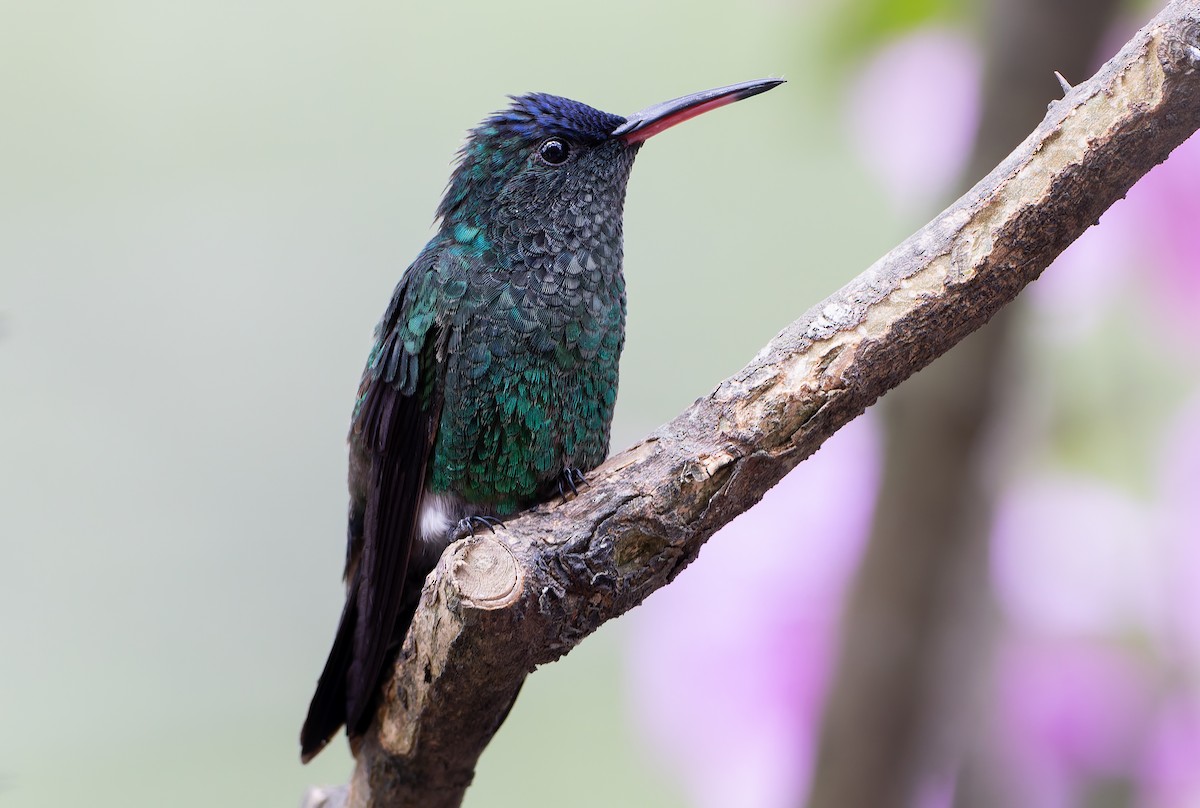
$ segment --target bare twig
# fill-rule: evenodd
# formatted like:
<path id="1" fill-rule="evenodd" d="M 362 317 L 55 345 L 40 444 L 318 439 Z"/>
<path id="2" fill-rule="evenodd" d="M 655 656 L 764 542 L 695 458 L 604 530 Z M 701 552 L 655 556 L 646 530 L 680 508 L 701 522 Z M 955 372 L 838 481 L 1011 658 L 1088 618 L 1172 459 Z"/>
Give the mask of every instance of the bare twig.
<path id="1" fill-rule="evenodd" d="M 458 806 L 471 780 L 478 757 L 505 717 L 528 671 L 565 654 L 586 635 L 673 579 L 712 533 L 753 504 L 789 470 L 884 393 L 988 320 L 1139 178 L 1200 126 L 1200 0 L 1178 0 L 1146 27 L 1092 80 L 1075 88 L 1012 155 L 953 206 L 838 292 L 779 333 L 749 365 L 650 437 L 603 464 L 582 496 L 565 504 L 551 503 L 509 523 L 507 532 L 461 541 L 448 549 L 428 583 L 373 729 L 360 749 L 348 804 L 356 806 Z"/>

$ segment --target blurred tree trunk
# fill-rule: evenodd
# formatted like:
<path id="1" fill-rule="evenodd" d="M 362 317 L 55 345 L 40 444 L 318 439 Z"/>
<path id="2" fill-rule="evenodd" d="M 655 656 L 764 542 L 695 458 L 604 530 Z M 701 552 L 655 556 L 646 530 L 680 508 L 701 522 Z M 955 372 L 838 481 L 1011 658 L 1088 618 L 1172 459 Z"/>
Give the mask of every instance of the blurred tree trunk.
<path id="1" fill-rule="evenodd" d="M 881 808 L 914 805 L 930 785 L 954 783 L 963 760 L 957 760 L 974 719 L 972 696 L 989 656 L 990 599 L 987 581 L 987 541 L 993 505 L 987 482 L 990 437 L 994 437 L 1002 408 L 995 399 L 1009 358 L 1014 310 L 1009 309 L 893 393 L 882 405 L 886 429 L 886 460 L 871 540 L 846 610 L 839 663 L 823 727 L 810 808 Z M 1047 103 L 1062 96 L 1053 70 L 1077 82 L 1088 77 L 1098 43 L 1114 14 L 1116 0 L 988 0 L 985 9 L 983 112 L 979 133 L 965 177 L 973 182 L 1003 158 L 1045 114 Z M 970 784 L 972 807 L 995 804 L 981 779 Z"/>

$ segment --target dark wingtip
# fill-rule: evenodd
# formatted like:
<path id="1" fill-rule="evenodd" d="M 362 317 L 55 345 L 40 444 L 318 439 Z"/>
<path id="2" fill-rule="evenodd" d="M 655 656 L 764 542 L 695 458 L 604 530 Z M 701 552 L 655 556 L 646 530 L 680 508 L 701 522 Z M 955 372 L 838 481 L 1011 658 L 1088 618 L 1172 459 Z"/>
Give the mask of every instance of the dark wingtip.
<path id="1" fill-rule="evenodd" d="M 325 743 L 320 744 L 320 746 L 315 749 L 306 748 L 303 737 L 300 742 L 300 764 L 305 765 L 319 754 L 321 750 L 325 748 Z"/>
<path id="2" fill-rule="evenodd" d="M 354 628 L 357 621 L 357 606 L 354 598 L 350 596 L 342 613 L 335 638 L 324 668 L 321 674 L 300 734 L 301 756 L 302 763 L 307 763 L 324 749 L 345 722 L 347 706 L 346 676 L 350 665 Z"/>
<path id="3" fill-rule="evenodd" d="M 341 711 L 330 710 L 328 705 L 319 704 L 314 697 L 314 702 L 310 707 L 310 712 L 301 731 L 300 740 L 301 751 L 300 758 L 302 764 L 307 764 L 326 747 L 343 724 L 343 720 L 340 716 Z M 339 715 L 332 715 L 335 711 Z"/>
<path id="4" fill-rule="evenodd" d="M 314 748 L 307 747 L 302 738 L 301 747 L 301 753 L 300 757 L 301 763 L 305 765 L 309 763 L 315 756 L 321 752 L 328 743 L 328 740 L 322 742 Z"/>

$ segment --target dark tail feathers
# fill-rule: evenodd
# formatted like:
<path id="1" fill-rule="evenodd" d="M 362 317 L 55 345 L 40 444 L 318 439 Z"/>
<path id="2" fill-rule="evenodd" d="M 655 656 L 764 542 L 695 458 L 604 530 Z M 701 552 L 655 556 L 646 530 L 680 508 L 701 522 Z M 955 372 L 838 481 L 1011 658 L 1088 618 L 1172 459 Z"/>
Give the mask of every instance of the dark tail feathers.
<path id="1" fill-rule="evenodd" d="M 346 721 L 347 698 L 346 675 L 351 663 L 355 626 L 357 622 L 357 592 L 350 592 L 340 620 L 334 642 L 318 682 L 300 737 L 302 762 L 307 763 L 324 748 Z"/>

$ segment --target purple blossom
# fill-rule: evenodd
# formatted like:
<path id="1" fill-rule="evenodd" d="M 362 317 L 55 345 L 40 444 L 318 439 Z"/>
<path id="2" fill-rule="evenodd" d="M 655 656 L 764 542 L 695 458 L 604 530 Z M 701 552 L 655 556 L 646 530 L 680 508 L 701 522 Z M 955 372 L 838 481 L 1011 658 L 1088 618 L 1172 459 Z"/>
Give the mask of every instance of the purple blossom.
<path id="1" fill-rule="evenodd" d="M 1156 648 L 1164 670 L 1167 692 L 1161 697 L 1152 733 L 1142 758 L 1140 776 L 1146 805 L 1155 808 L 1189 808 L 1200 804 L 1200 623 L 1200 497 L 1200 395 L 1196 395 L 1165 432 L 1158 476 L 1159 507 L 1156 512 L 1156 532 L 1163 538 L 1165 569 L 1162 583 L 1167 602 Z"/>
<path id="2" fill-rule="evenodd" d="M 1136 762 L 1147 738 L 1153 695 L 1153 676 L 1146 661 L 1102 641 L 1012 635 L 1004 641 L 997 656 L 996 735 L 992 746 L 1000 751 L 992 766 L 1002 766 L 1008 776 L 1014 804 L 1038 808 L 1065 808 L 1083 803 L 1083 796 L 1092 784 L 1104 781 L 1130 781 L 1135 775 Z"/>
<path id="3" fill-rule="evenodd" d="M 1170 334 L 1194 344 L 1200 337 L 1200 252 L 1200 135 L 1194 135 L 1135 185 L 1124 200 L 1119 201 L 1102 216 L 1098 227 L 1092 228 L 1070 246 L 1031 288 L 1031 297 L 1049 315 L 1045 320 L 1055 333 L 1078 338 L 1099 324 L 1106 307 L 1118 302 L 1124 304 L 1131 289 L 1152 306 L 1152 318 L 1166 325 Z"/>
<path id="4" fill-rule="evenodd" d="M 1102 781 L 1126 781 L 1148 808 L 1178 808 L 1200 804 L 1200 691 L 1195 680 L 1200 670 L 1200 499 L 1200 401 L 1198 397 L 1165 432 L 1156 497 L 1143 504 L 1114 486 L 1076 478 L 1054 478 L 1022 482 L 1004 496 L 993 533 L 992 575 L 997 598 L 1007 621 L 995 673 L 998 764 L 1009 770 L 1022 805 L 1050 808 L 1079 804 L 1088 787 Z"/>
<path id="5" fill-rule="evenodd" d="M 1194 339 L 1200 336 L 1196 313 L 1200 307 L 1200 136 L 1194 135 L 1173 152 L 1166 162 L 1151 171 L 1131 189 L 1126 202 L 1131 209 L 1136 243 L 1144 247 L 1145 253 L 1141 260 L 1131 265 L 1130 270 L 1137 275 L 1146 274 L 1156 302 L 1171 319 L 1172 323 Z"/>
<path id="6" fill-rule="evenodd" d="M 1159 582 L 1162 576 L 1161 553 L 1151 540 L 1147 510 L 1115 486 L 1073 477 L 1024 479 L 1003 496 L 997 507 L 991 547 L 993 584 L 1000 603 L 1013 623 L 1037 633 L 1088 636 L 1151 624 L 1162 609 Z"/>
<path id="7" fill-rule="evenodd" d="M 712 537 L 699 556 L 670 586 L 654 595 L 631 616 L 629 667 L 631 709 L 652 748 L 676 771 L 696 807 L 781 808 L 798 804 L 808 785 L 814 753 L 815 734 L 835 648 L 835 637 L 842 594 L 866 540 L 879 472 L 878 442 L 872 423 L 863 417 L 839 432 L 766 495 L 762 502 Z"/>
<path id="8" fill-rule="evenodd" d="M 861 72 L 852 85 L 847 116 L 851 139 L 861 160 L 882 184 L 896 210 L 925 209 L 939 202 L 960 177 L 971 151 L 979 118 L 981 65 L 978 53 L 963 35 L 947 29 L 925 28 L 902 37 L 881 49 Z"/>
<path id="9" fill-rule="evenodd" d="M 1197 770 L 1200 759 L 1200 705 L 1194 693 L 1187 695 L 1175 695 L 1166 699 L 1157 711 L 1157 719 L 1142 760 L 1139 775 L 1142 799 L 1141 804 L 1149 808 L 1193 808 L 1200 803 L 1200 774 Z"/>
<path id="10" fill-rule="evenodd" d="M 1165 545 L 1164 589 L 1167 598 L 1166 613 L 1171 618 L 1162 641 L 1194 671 L 1200 671 L 1200 393 L 1184 409 L 1166 431 L 1159 468 L 1157 486 L 1162 503 L 1157 512 L 1157 529 Z"/>

